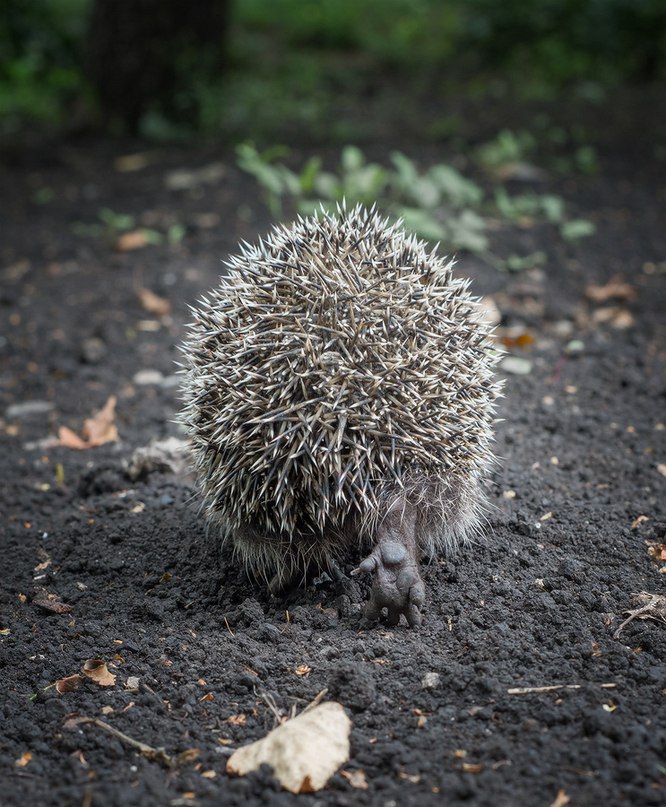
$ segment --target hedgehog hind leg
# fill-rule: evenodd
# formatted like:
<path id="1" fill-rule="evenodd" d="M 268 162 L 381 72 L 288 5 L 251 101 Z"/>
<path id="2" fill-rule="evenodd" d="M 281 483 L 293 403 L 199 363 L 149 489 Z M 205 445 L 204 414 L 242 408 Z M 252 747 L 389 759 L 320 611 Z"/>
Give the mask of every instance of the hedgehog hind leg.
<path id="1" fill-rule="evenodd" d="M 403 613 L 410 627 L 417 627 L 422 623 L 421 609 L 425 601 L 425 587 L 419 571 L 420 551 L 416 536 L 416 509 L 403 500 L 394 504 L 378 527 L 373 550 L 351 574 L 371 573 L 375 575 L 369 601 L 365 610 L 365 618 L 370 621 L 378 620 L 386 607 L 389 625 L 397 625 Z"/>

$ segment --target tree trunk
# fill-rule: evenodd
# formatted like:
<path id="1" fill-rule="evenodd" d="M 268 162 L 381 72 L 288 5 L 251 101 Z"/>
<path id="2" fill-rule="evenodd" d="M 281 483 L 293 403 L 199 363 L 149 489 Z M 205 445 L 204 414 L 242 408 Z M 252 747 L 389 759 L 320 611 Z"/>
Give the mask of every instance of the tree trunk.
<path id="1" fill-rule="evenodd" d="M 205 79 L 215 78 L 223 69 L 226 37 L 231 0 L 95 0 L 90 18 L 87 42 L 87 72 L 98 96 L 102 114 L 106 122 L 120 121 L 128 131 L 137 131 L 142 115 L 149 109 L 158 109 L 172 120 L 187 115 L 195 106 L 191 83 L 192 73 Z"/>

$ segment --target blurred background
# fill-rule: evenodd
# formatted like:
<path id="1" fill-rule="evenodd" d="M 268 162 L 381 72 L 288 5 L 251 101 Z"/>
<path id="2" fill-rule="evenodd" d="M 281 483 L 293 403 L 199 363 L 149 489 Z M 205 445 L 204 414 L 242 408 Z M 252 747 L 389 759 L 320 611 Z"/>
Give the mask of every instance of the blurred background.
<path id="1" fill-rule="evenodd" d="M 492 111 L 499 106 L 503 116 L 519 122 L 524 111 L 551 106 L 601 107 L 617 100 L 620 89 L 657 84 L 665 79 L 666 5 L 663 0 L 422 0 L 78 0 L 3 0 L 0 16 L 0 135 L 9 136 L 39 129 L 67 131 L 98 127 L 112 134 L 137 133 L 153 140 L 172 141 L 204 136 L 232 141 L 251 139 L 261 146 L 283 141 L 360 142 L 380 138 L 464 139 L 470 129 L 480 136 L 484 121 L 497 128 Z M 657 112 L 643 108 L 644 117 Z"/>

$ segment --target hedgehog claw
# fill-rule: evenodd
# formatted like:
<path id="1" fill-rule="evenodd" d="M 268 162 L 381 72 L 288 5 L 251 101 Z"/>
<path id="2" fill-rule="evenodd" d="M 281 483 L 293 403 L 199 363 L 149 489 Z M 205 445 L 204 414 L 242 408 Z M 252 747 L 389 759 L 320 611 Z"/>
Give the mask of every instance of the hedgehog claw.
<path id="1" fill-rule="evenodd" d="M 418 563 L 418 553 L 414 533 L 415 517 L 405 509 L 389 514 L 379 529 L 377 543 L 371 554 L 362 561 L 352 574 L 375 573 L 371 594 L 363 616 L 367 621 L 376 621 L 381 617 L 382 611 L 386 607 L 388 625 L 395 626 L 400 622 L 400 614 L 404 614 L 410 627 L 419 627 L 422 623 L 421 608 L 425 601 L 425 588 L 419 572 Z"/>

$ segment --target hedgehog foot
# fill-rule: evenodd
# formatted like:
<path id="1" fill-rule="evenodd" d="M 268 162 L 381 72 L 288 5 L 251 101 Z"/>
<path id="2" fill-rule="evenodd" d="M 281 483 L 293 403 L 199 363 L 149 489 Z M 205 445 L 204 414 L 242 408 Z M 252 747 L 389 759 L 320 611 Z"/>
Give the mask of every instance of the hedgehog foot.
<path id="1" fill-rule="evenodd" d="M 425 600 L 425 587 L 419 572 L 419 552 L 415 535 L 416 514 L 412 507 L 394 507 L 378 528 L 376 544 L 370 555 L 363 560 L 351 574 L 375 573 L 370 599 L 365 610 L 365 618 L 370 621 L 377 621 L 386 607 L 389 625 L 397 625 L 400 620 L 400 614 L 404 614 L 410 627 L 418 627 L 422 621 L 420 610 Z"/>

